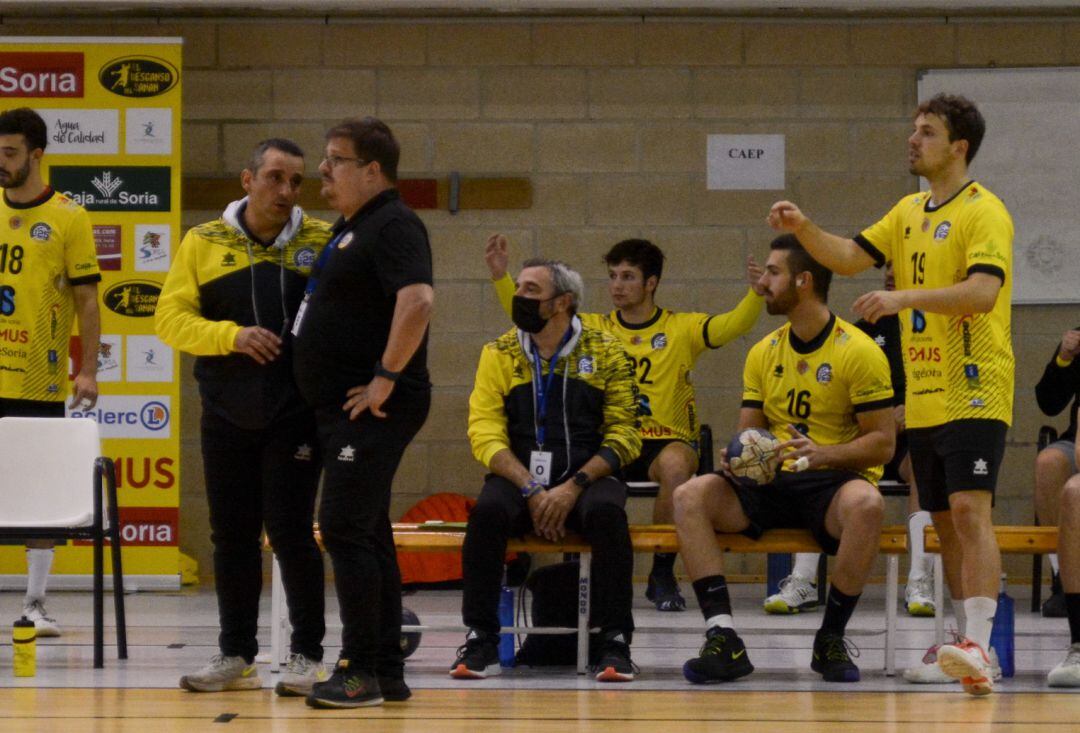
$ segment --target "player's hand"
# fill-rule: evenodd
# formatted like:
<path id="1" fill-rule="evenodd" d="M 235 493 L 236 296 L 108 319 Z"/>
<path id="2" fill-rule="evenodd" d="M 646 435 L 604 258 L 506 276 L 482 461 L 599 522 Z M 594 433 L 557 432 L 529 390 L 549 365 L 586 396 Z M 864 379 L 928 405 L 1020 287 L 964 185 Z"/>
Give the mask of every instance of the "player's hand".
<path id="1" fill-rule="evenodd" d="M 493 280 L 499 280 L 503 278 L 507 271 L 509 259 L 508 252 L 508 240 L 504 235 L 496 233 L 488 238 L 485 249 L 484 258 Z"/>
<path id="2" fill-rule="evenodd" d="M 255 360 L 258 364 L 263 365 L 272 361 L 280 355 L 282 341 L 278 335 L 264 328 L 257 326 L 250 326 L 241 329 L 236 336 L 233 348 L 234 352 L 246 354 Z"/>
<path id="3" fill-rule="evenodd" d="M 98 389 L 96 377 L 86 374 L 80 372 L 75 378 L 73 383 L 72 398 L 69 408 L 75 410 L 87 410 L 91 409 L 95 406 L 98 396 Z"/>
<path id="4" fill-rule="evenodd" d="M 793 437 L 787 441 L 781 443 L 777 448 L 781 461 L 799 461 L 799 459 L 806 458 L 805 464 L 796 470 L 803 470 L 821 467 L 827 465 L 827 446 L 819 445 L 802 433 L 793 425 L 789 425 L 788 429 Z"/>
<path id="5" fill-rule="evenodd" d="M 1076 330 L 1068 330 L 1063 335 L 1061 345 L 1059 349 L 1059 356 L 1064 361 L 1072 361 L 1080 351 L 1080 331 Z"/>
<path id="6" fill-rule="evenodd" d="M 718 471 L 730 473 L 731 468 L 727 456 L 727 447 L 723 447 L 715 457 L 715 466 Z"/>
<path id="7" fill-rule="evenodd" d="M 383 377 L 376 376 L 369 384 L 357 386 L 349 389 L 346 394 L 348 398 L 342 409 L 349 413 L 349 420 L 355 420 L 365 411 L 369 411 L 378 418 L 385 418 L 386 414 L 381 409 L 382 404 L 388 399 L 396 383 Z"/>
<path id="8" fill-rule="evenodd" d="M 767 218 L 768 225 L 778 231 L 794 233 L 807 223 L 808 219 L 794 203 L 787 201 L 780 201 L 773 204 Z"/>
<path id="9" fill-rule="evenodd" d="M 759 282 L 764 273 L 763 267 L 757 263 L 753 256 L 749 256 L 747 262 L 747 278 L 750 286 L 759 297 L 765 295 L 765 287 Z"/>
<path id="10" fill-rule="evenodd" d="M 872 323 L 876 323 L 880 318 L 896 314 L 904 307 L 902 291 L 894 291 L 878 290 L 863 294 L 853 303 L 853 310 L 861 317 Z"/>
<path id="11" fill-rule="evenodd" d="M 561 540 L 566 534 L 565 523 L 566 519 L 581 493 L 582 489 L 572 482 L 568 481 L 543 493 L 538 495 L 541 499 L 537 514 L 534 518 L 534 528 L 538 534 L 553 542 Z"/>

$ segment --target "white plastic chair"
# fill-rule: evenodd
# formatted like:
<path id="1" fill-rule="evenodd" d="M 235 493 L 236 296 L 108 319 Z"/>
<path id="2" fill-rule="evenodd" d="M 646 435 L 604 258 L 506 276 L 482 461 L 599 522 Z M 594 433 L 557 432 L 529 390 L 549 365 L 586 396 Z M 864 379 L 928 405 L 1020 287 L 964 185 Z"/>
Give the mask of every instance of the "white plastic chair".
<path id="1" fill-rule="evenodd" d="M 115 472 L 112 460 L 101 456 L 98 426 L 93 420 L 82 418 L 36 418 L 0 417 L 0 538 L 7 540 L 47 539 L 77 539 L 93 541 L 94 668 L 103 668 L 103 552 L 105 538 L 109 539 L 111 547 L 118 658 L 127 659 L 126 630 Z M 103 510 L 103 494 L 107 495 L 108 516 Z"/>

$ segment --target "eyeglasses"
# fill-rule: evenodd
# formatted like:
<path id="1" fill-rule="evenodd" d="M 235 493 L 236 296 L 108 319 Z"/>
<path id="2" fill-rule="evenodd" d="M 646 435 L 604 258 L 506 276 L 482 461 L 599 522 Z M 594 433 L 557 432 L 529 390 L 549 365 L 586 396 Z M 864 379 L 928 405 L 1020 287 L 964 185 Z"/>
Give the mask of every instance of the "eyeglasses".
<path id="1" fill-rule="evenodd" d="M 367 164 L 371 161 L 366 161 L 357 157 L 345 157 L 334 155 L 329 155 L 322 158 L 322 163 L 328 164 L 328 167 L 335 168 L 347 162 L 353 162 L 357 164 L 357 168 Z"/>

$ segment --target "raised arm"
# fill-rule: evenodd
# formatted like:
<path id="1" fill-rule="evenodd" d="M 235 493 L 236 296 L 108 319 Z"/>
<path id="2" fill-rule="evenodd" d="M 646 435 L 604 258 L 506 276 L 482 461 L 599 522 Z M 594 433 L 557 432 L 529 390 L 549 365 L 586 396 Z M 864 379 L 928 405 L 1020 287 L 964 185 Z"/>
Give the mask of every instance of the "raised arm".
<path id="1" fill-rule="evenodd" d="M 820 263 L 837 274 L 846 275 L 853 275 L 866 269 L 875 264 L 874 258 L 852 239 L 838 236 L 823 230 L 807 217 L 795 204 L 788 201 L 779 201 L 773 205 L 767 218 L 769 225 L 775 230 L 794 234 L 810 254 Z"/>

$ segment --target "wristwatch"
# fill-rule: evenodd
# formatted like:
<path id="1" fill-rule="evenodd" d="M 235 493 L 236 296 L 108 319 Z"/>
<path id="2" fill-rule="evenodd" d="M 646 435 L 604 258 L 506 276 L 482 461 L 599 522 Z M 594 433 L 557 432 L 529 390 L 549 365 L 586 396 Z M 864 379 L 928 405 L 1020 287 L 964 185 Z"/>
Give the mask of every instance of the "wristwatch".
<path id="1" fill-rule="evenodd" d="M 543 485 L 534 479 L 530 479 L 527 483 L 520 488 L 521 496 L 527 500 L 544 490 Z"/>
<path id="2" fill-rule="evenodd" d="M 385 378 L 392 382 L 396 382 L 402 372 L 395 372 L 384 368 L 380 360 L 375 363 L 374 370 L 374 376 Z"/>
<path id="3" fill-rule="evenodd" d="M 574 474 L 572 481 L 579 487 L 584 490 L 590 487 L 593 482 L 591 478 L 583 471 L 579 471 Z"/>

